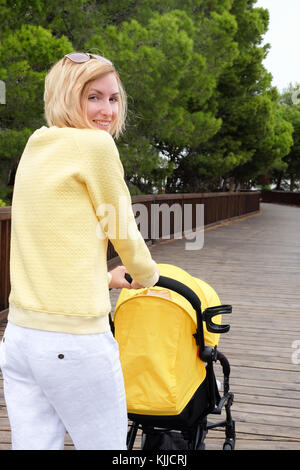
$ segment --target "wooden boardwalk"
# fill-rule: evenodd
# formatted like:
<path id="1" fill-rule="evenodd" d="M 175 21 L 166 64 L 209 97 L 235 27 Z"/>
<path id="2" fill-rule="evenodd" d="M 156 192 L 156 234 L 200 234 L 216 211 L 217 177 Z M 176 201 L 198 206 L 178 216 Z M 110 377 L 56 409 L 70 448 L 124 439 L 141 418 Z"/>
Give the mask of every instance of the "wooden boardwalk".
<path id="1" fill-rule="evenodd" d="M 231 388 L 235 395 L 232 411 L 236 424 L 237 438 L 236 449 L 300 450 L 300 236 L 300 208 L 273 204 L 262 204 L 262 213 L 205 229 L 204 246 L 200 251 L 184 251 L 184 239 L 159 244 L 153 248 L 152 254 L 156 262 L 174 264 L 212 285 L 218 293 L 222 302 L 233 306 L 233 314 L 223 319 L 231 324 L 231 331 L 221 337 L 219 349 L 227 355 L 231 365 Z M 10 449 L 10 430 L 3 395 L 3 388 L 1 379 L 0 396 L 0 450 Z M 206 440 L 208 449 L 222 449 L 223 432 L 211 430 Z M 70 438 L 66 437 L 66 449 L 73 449 Z M 114 307 L 118 293 L 112 290 L 112 303 Z"/>

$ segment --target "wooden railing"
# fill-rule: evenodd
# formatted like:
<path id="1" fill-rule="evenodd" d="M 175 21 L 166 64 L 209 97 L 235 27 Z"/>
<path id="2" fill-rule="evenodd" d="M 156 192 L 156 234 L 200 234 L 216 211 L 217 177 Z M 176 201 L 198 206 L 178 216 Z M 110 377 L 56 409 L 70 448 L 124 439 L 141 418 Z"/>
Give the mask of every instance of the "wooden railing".
<path id="1" fill-rule="evenodd" d="M 161 207 L 166 204 L 170 207 L 179 204 L 181 208 L 182 218 L 182 233 L 184 232 L 185 208 L 189 204 L 193 209 L 193 218 L 191 228 L 195 231 L 197 222 L 195 209 L 197 205 L 203 204 L 204 208 L 204 226 L 214 224 L 220 221 L 237 217 L 253 212 L 258 211 L 260 207 L 260 192 L 240 192 L 232 193 L 228 192 L 220 193 L 198 193 L 176 194 L 165 194 L 142 196 L 132 196 L 133 207 L 139 204 L 146 206 L 148 214 L 148 235 L 143 237 L 147 240 L 153 239 L 151 235 L 153 231 L 153 224 L 157 222 L 152 219 L 153 212 L 150 208 L 154 205 Z M 175 230 L 178 234 L 178 227 L 174 228 L 174 219 L 171 213 L 170 226 L 170 238 L 172 238 Z M 108 260 L 113 259 L 117 254 L 109 243 L 108 254 Z M 159 223 L 157 229 L 159 239 L 162 234 L 162 214 L 159 219 Z"/>
<path id="2" fill-rule="evenodd" d="M 261 195 L 262 201 L 263 202 L 276 203 L 300 206 L 300 192 L 270 191 L 262 191 Z"/>
<path id="3" fill-rule="evenodd" d="M 161 208 L 163 204 L 167 204 L 170 208 L 175 204 L 180 205 L 182 213 L 182 222 L 184 219 L 184 214 L 188 204 L 191 207 L 193 216 L 191 226 L 195 230 L 197 221 L 195 215 L 195 209 L 198 205 L 203 204 L 204 210 L 204 226 L 213 224 L 223 220 L 241 216 L 249 213 L 258 211 L 260 207 L 260 192 L 250 192 L 230 193 L 210 193 L 188 194 L 167 194 L 143 196 L 133 196 L 132 199 L 133 206 L 140 204 L 147 209 L 148 221 L 148 233 L 143 237 L 147 240 L 151 240 L 153 235 L 153 211 L 150 209 L 154 206 Z M 1 312 L 8 308 L 8 298 L 10 290 L 9 269 L 10 243 L 11 217 L 11 207 L 0 207 L 0 322 L 1 320 Z M 112 245 L 109 244 L 107 256 L 108 260 L 111 260 L 118 255 L 114 250 Z M 173 218 L 170 219 L 170 239 L 174 233 L 175 227 Z M 160 216 L 157 230 L 158 238 L 161 237 L 162 216 Z M 176 233 L 178 233 L 178 227 L 176 227 Z M 185 227 L 182 225 L 182 232 Z"/>
<path id="4" fill-rule="evenodd" d="M 11 207 L 0 207 L 0 322 L 1 320 L 1 312 L 8 308 L 8 298 L 10 290 L 9 265 L 10 251 L 10 244 L 11 222 Z"/>

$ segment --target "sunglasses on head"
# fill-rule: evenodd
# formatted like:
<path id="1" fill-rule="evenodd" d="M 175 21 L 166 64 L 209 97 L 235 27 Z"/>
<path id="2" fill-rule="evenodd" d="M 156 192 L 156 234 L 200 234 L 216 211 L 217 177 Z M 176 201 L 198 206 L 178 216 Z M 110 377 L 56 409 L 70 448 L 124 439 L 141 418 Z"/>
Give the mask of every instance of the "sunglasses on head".
<path id="1" fill-rule="evenodd" d="M 77 63 L 83 63 L 88 61 L 91 59 L 97 59 L 97 60 L 105 62 L 111 65 L 113 65 L 111 61 L 102 56 L 94 54 L 88 53 L 78 53 L 74 52 L 76 53 L 70 53 L 65 55 L 64 58 L 67 58 L 71 60 L 72 62 Z"/>

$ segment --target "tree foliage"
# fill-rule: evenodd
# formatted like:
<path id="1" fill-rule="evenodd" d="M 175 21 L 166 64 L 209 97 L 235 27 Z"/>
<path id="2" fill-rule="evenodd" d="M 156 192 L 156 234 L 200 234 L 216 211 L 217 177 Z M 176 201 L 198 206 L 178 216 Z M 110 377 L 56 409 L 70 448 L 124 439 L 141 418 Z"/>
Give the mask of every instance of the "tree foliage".
<path id="1" fill-rule="evenodd" d="M 276 189 L 281 190 L 300 191 L 300 102 L 299 97 L 300 87 L 299 83 L 294 84 L 290 83 L 288 87 L 283 91 L 280 97 L 280 112 L 285 122 L 287 121 L 292 127 L 292 136 L 293 142 L 287 155 L 281 160 L 275 160 L 272 170 L 269 175 L 271 181 L 276 185 Z"/>
<path id="2" fill-rule="evenodd" d="M 4 81 L 6 90 L 6 104 L 0 105 L 1 130 L 0 135 L 0 195 L 5 197 L 11 193 L 11 188 L 7 188 L 8 179 L 10 171 L 16 167 L 25 145 L 32 131 L 45 124 L 43 102 L 44 80 L 47 68 L 64 54 L 72 49 L 72 45 L 66 37 L 55 38 L 50 31 L 40 26 L 22 24 L 19 29 L 13 30 L 8 29 L 2 36 L 0 44 L 0 78 Z"/>
<path id="3" fill-rule="evenodd" d="M 6 83 L 6 105 L 0 105 L 1 132 L 0 137 L 0 197 L 6 197 L 9 192 L 7 185 L 8 174 L 16 166 L 28 137 L 33 130 L 45 124 L 43 108 L 43 84 L 46 71 L 66 53 L 75 50 L 86 50 L 107 56 L 114 62 L 128 93 L 129 113 L 126 133 L 117 142 L 125 169 L 127 181 L 133 193 L 147 193 L 155 191 L 181 192 L 224 189 L 228 180 L 246 187 L 268 171 L 283 171 L 287 166 L 298 176 L 298 167 L 295 163 L 298 145 L 293 145 L 292 132 L 298 125 L 296 108 L 283 109 L 277 89 L 271 87 L 271 77 L 262 64 L 269 47 L 262 45 L 262 39 L 268 27 L 268 10 L 256 7 L 254 0 L 129 0 L 62 0 L 58 2 L 52 0 L 14 1 L 0 0 L 0 19 L 2 27 L 0 46 L 0 79 Z"/>

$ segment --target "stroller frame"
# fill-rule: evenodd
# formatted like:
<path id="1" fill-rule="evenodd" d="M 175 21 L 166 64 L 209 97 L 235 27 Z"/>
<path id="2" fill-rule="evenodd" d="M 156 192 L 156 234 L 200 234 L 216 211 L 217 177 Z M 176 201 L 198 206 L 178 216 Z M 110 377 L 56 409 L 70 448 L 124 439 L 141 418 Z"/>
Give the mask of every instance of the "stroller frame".
<path id="1" fill-rule="evenodd" d="M 127 437 L 127 449 L 132 451 L 138 430 L 141 429 L 143 433 L 142 444 L 142 450 L 145 444 L 145 436 L 155 433 L 180 432 L 184 438 L 188 443 L 188 449 L 193 450 L 205 450 L 205 439 L 207 434 L 210 429 L 219 428 L 225 428 L 225 440 L 223 446 L 223 450 L 234 450 L 236 437 L 235 430 L 235 422 L 232 418 L 231 413 L 231 408 L 234 396 L 229 387 L 230 365 L 225 355 L 218 351 L 217 346 L 213 348 L 205 344 L 203 326 L 203 321 L 205 321 L 207 330 L 214 333 L 225 333 L 229 331 L 230 325 L 220 325 L 213 323 L 212 318 L 217 315 L 231 314 L 232 310 L 231 305 L 223 305 L 207 308 L 203 313 L 201 307 L 201 301 L 194 291 L 184 284 L 174 279 L 165 276 L 161 276 L 155 286 L 163 287 L 174 291 L 185 297 L 189 301 L 196 312 L 197 316 L 197 326 L 196 333 L 193 335 L 199 348 L 199 358 L 206 363 L 206 378 L 208 390 L 209 402 L 207 407 L 204 412 L 200 414 L 195 423 L 183 427 L 170 425 L 161 427 L 155 425 L 155 416 L 152 424 L 145 423 L 136 415 L 128 415 L 131 422 Z M 223 393 L 221 397 L 216 382 L 213 363 L 218 361 L 221 365 L 224 379 L 223 384 Z M 209 414 L 220 415 L 225 407 L 226 419 L 215 423 L 209 422 L 207 418 Z M 133 281 L 127 273 L 125 276 L 129 282 Z"/>

